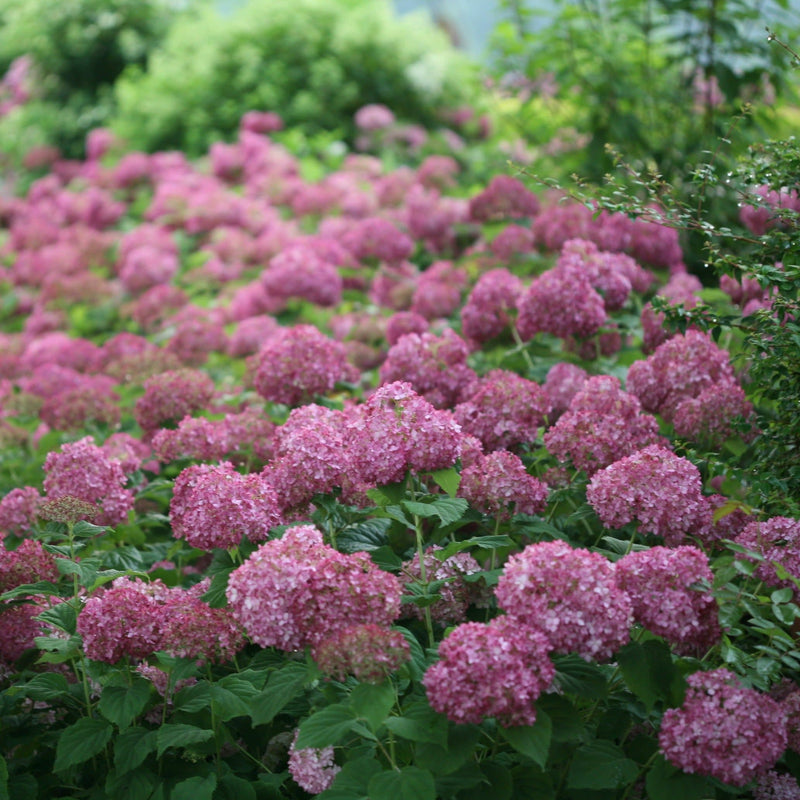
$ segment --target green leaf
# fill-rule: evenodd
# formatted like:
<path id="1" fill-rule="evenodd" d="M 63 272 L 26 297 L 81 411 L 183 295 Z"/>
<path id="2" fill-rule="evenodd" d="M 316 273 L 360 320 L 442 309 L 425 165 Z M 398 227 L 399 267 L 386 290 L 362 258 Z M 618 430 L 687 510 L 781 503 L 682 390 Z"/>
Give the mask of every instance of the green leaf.
<path id="1" fill-rule="evenodd" d="M 404 636 L 409 646 L 411 654 L 411 661 L 406 664 L 413 680 L 421 680 L 424 673 L 427 669 L 429 665 L 424 650 L 416 637 L 411 631 L 404 627 L 395 625 L 395 629 L 400 631 Z"/>
<path id="2" fill-rule="evenodd" d="M 369 783 L 373 776 L 381 772 L 383 768 L 377 760 L 371 757 L 361 757 L 345 763 L 329 788 L 317 796 L 317 800 L 369 800 Z"/>
<path id="3" fill-rule="evenodd" d="M 491 795 L 492 800 L 510 800 L 513 792 L 513 782 L 512 775 L 508 767 L 495 761 L 483 760 L 477 773 L 481 779 L 471 786 L 459 792 L 458 796 L 459 800 L 486 800 L 487 794 Z M 442 781 L 447 781 L 450 776 L 446 776 L 440 780 L 437 780 L 437 790 L 441 793 Z"/>
<path id="4" fill-rule="evenodd" d="M 412 766 L 408 766 L 398 770 L 387 770 L 373 776 L 369 783 L 369 794 L 370 800 L 436 800 L 436 789 L 433 776 L 429 771 Z"/>
<path id="5" fill-rule="evenodd" d="M 451 543 L 439 551 L 435 552 L 436 557 L 443 561 L 458 552 L 473 547 L 479 547 L 486 550 L 491 550 L 500 549 L 506 547 L 513 547 L 515 543 L 511 538 L 505 535 L 486 535 Z"/>
<path id="6" fill-rule="evenodd" d="M 6 761 L 1 755 L 0 758 L 0 800 L 10 800 L 8 784 L 9 773 Z"/>
<path id="7" fill-rule="evenodd" d="M 406 490 L 405 481 L 392 484 L 388 484 L 377 488 L 368 489 L 366 493 L 369 498 L 376 506 L 381 507 L 399 503 L 405 496 Z"/>
<path id="8" fill-rule="evenodd" d="M 617 655 L 617 660 L 628 688 L 643 702 L 648 713 L 658 700 L 669 700 L 674 681 L 680 677 L 673 664 L 670 650 L 666 643 L 654 639 L 641 644 L 631 643 L 622 648 Z"/>
<path id="9" fill-rule="evenodd" d="M 430 503 L 425 503 L 407 500 L 403 501 L 402 506 L 410 513 L 422 518 L 438 517 L 443 526 L 457 521 L 462 518 L 468 509 L 468 502 L 462 498 L 444 497 L 440 496 Z"/>
<path id="10" fill-rule="evenodd" d="M 105 787 L 106 797 L 112 797 L 116 800 L 149 800 L 153 795 L 153 791 L 159 781 L 158 777 L 151 771 L 143 769 L 124 773 L 114 770 L 109 773 Z"/>
<path id="11" fill-rule="evenodd" d="M 39 581 L 31 584 L 23 584 L 1 594 L 0 601 L 5 602 L 21 597 L 26 597 L 38 595 L 53 596 L 59 596 L 59 591 L 56 585 L 49 581 Z"/>
<path id="12" fill-rule="evenodd" d="M 232 773 L 228 773 L 220 778 L 215 797 L 215 800 L 257 800 L 256 790 L 251 782 L 240 777 Z"/>
<path id="13" fill-rule="evenodd" d="M 503 735 L 515 750 L 529 757 L 540 767 L 544 768 L 548 757 L 552 733 L 552 722 L 545 712 L 538 711 L 536 721 L 533 726 L 527 726 L 511 727 L 502 729 Z"/>
<path id="14" fill-rule="evenodd" d="M 513 800 L 555 800 L 556 793 L 549 775 L 531 763 L 512 768 L 512 776 L 514 787 Z"/>
<path id="15" fill-rule="evenodd" d="M 217 684 L 210 684 L 210 691 L 214 709 L 222 721 L 227 721 L 236 717 L 249 716 L 251 712 L 251 708 L 247 699 L 231 690 Z M 250 684 L 246 684 L 252 689 L 251 698 L 255 696 L 257 692 Z"/>
<path id="16" fill-rule="evenodd" d="M 200 728 L 194 725 L 179 723 L 170 723 L 161 726 L 157 732 L 157 755 L 159 759 L 169 747 L 184 747 L 210 741 L 214 736 L 214 730 Z"/>
<path id="17" fill-rule="evenodd" d="M 127 728 L 144 709 L 151 695 L 152 689 L 151 682 L 143 678 L 135 677 L 131 686 L 107 686 L 103 688 L 98 707 L 105 718 L 114 723 L 120 728 Z"/>
<path id="18" fill-rule="evenodd" d="M 65 675 L 58 673 L 49 672 L 36 675 L 26 683 L 14 685 L 9 690 L 9 694 L 14 695 L 19 693 L 36 701 L 49 701 L 63 699 L 68 692 L 69 687 Z"/>
<path id="19" fill-rule="evenodd" d="M 87 538 L 102 535 L 111 529 L 107 527 L 96 525 L 84 520 L 82 520 L 75 522 L 72 531 L 73 535 L 77 538 Z"/>
<path id="20" fill-rule="evenodd" d="M 198 776 L 189 778 L 180 782 L 174 786 L 169 795 L 170 800 L 212 800 L 217 784 L 217 778 L 214 773 L 210 773 L 204 777 Z"/>
<path id="21" fill-rule="evenodd" d="M 136 727 L 124 729 L 116 738 L 114 746 L 114 763 L 118 774 L 122 775 L 135 769 L 141 765 L 150 753 L 156 749 L 157 743 L 157 731 Z"/>
<path id="22" fill-rule="evenodd" d="M 449 727 L 446 747 L 432 743 L 416 749 L 415 760 L 417 765 L 432 772 L 437 775 L 444 775 L 454 772 L 465 762 L 472 757 L 477 743 L 481 736 L 481 729 L 474 725 L 456 725 L 451 723 Z"/>
<path id="23" fill-rule="evenodd" d="M 556 694 L 546 694 L 539 697 L 536 704 L 537 713 L 545 713 L 550 718 L 552 725 L 552 740 L 558 742 L 574 741 L 581 738 L 585 728 L 582 716 L 572 703 L 564 697 Z"/>
<path id="24" fill-rule="evenodd" d="M 200 598 L 212 608 L 223 608 L 227 606 L 227 598 L 226 593 L 229 577 L 234 567 L 220 571 L 213 575 L 209 586 L 207 590 Z"/>
<path id="25" fill-rule="evenodd" d="M 455 468 L 451 468 L 438 470 L 430 473 L 435 483 L 441 487 L 450 497 L 455 497 L 461 481 L 461 476 Z"/>
<path id="26" fill-rule="evenodd" d="M 304 664 L 290 662 L 271 675 L 264 690 L 253 698 L 250 704 L 251 708 L 250 714 L 254 726 L 268 723 L 291 701 L 300 694 L 308 678 L 308 667 Z"/>
<path id="27" fill-rule="evenodd" d="M 714 790 L 706 778 L 699 775 L 685 773 L 671 765 L 660 753 L 646 776 L 646 784 L 647 796 L 652 800 L 696 800 L 714 796 Z"/>
<path id="28" fill-rule="evenodd" d="M 336 537 L 337 548 L 343 552 L 350 553 L 362 551 L 373 551 L 388 544 L 388 530 L 392 523 L 389 518 L 377 517 L 346 526 Z"/>
<path id="29" fill-rule="evenodd" d="M 357 717 L 366 719 L 372 731 L 376 732 L 387 717 L 396 699 L 394 687 L 387 681 L 379 685 L 375 685 L 366 683 L 357 685 L 352 692 L 350 699 L 350 705 Z"/>
<path id="30" fill-rule="evenodd" d="M 608 740 L 597 740 L 576 749 L 567 775 L 567 785 L 573 789 L 615 789 L 620 786 L 629 784 L 637 778 L 639 771 L 636 762 L 626 757 L 620 748 Z"/>
<path id="31" fill-rule="evenodd" d="M 448 727 L 446 718 L 432 709 L 426 701 L 421 700 L 413 703 L 403 710 L 402 716 L 393 716 L 386 719 L 384 723 L 387 728 L 397 735 L 411 741 L 437 744 L 442 747 L 447 747 Z"/>
<path id="32" fill-rule="evenodd" d="M 321 748 L 331 745 L 336 745 L 343 736 L 352 729 L 355 722 L 355 715 L 350 707 L 342 703 L 337 703 L 326 707 L 314 713 L 300 724 L 298 737 L 295 745 L 296 749 L 312 748 Z"/>
<path id="33" fill-rule="evenodd" d="M 576 654 L 563 655 L 553 659 L 556 667 L 556 673 L 555 680 L 564 692 L 591 700 L 602 699 L 607 695 L 607 682 L 605 676 L 598 666 L 588 663 Z"/>
<path id="34" fill-rule="evenodd" d="M 66 633 L 71 635 L 76 633 L 77 612 L 75 606 L 69 602 L 61 602 L 45 610 L 36 617 L 38 619 L 51 625 Z"/>
<path id="35" fill-rule="evenodd" d="M 113 727 L 108 721 L 98 718 L 82 718 L 77 722 L 61 731 L 57 742 L 55 763 L 52 769 L 56 772 L 62 771 L 72 766 L 80 764 L 97 755 L 103 750 L 113 734 Z"/>

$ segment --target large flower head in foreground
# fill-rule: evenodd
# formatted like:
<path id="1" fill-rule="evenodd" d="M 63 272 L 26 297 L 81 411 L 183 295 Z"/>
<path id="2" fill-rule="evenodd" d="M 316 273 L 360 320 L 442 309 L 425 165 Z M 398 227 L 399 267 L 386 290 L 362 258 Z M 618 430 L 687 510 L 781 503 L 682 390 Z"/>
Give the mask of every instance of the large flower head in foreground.
<path id="1" fill-rule="evenodd" d="M 613 565 L 602 555 L 583 549 L 574 549 L 564 541 L 534 543 L 520 553 L 509 557 L 495 591 L 498 605 L 513 620 L 522 625 L 531 625 L 543 631 L 550 641 L 554 651 L 560 653 L 575 652 L 587 660 L 608 658 L 628 641 L 633 618 L 630 597 L 615 584 Z"/>
<path id="2" fill-rule="evenodd" d="M 742 786 L 774 766 L 787 746 L 786 712 L 775 700 L 755 690 L 744 687 L 736 676 L 725 668 L 706 672 L 696 672 L 688 678 L 689 689 L 681 707 L 669 709 L 664 713 L 659 739 L 660 750 L 670 762 L 685 772 L 710 776 L 735 786 Z"/>

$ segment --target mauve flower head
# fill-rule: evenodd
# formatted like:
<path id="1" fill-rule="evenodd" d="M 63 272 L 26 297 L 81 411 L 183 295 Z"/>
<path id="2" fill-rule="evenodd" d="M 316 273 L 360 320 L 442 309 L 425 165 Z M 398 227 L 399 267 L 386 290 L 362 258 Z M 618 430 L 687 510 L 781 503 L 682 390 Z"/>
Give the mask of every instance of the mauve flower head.
<path id="1" fill-rule="evenodd" d="M 702 481 L 698 468 L 691 462 L 657 444 L 646 447 L 596 472 L 587 487 L 587 499 L 605 525 L 610 528 L 619 528 L 634 520 L 638 520 L 640 532 L 662 537 L 666 546 L 679 546 L 686 537 L 696 536 L 702 539 L 712 524 L 712 510 L 707 498 L 702 495 Z"/>
<path id="2" fill-rule="evenodd" d="M 400 582 L 394 575 L 380 570 L 365 553 L 345 555 L 324 544 L 321 533 L 311 526 L 303 525 L 287 529 L 282 538 L 266 542 L 231 574 L 226 593 L 233 614 L 253 641 L 263 647 L 275 647 L 290 652 L 318 643 L 338 629 L 350 626 L 354 619 L 382 626 L 389 626 L 399 614 L 402 589 Z"/>
<path id="3" fill-rule="evenodd" d="M 549 416 L 554 419 L 559 417 L 568 407 L 573 398 L 583 387 L 589 376 L 584 369 L 568 362 L 559 362 L 550 368 L 542 387 L 551 404 L 551 410 Z"/>
<path id="4" fill-rule="evenodd" d="M 380 684 L 393 672 L 410 659 L 410 646 L 401 632 L 370 623 L 354 625 L 334 631 L 331 635 L 324 638 L 313 647 L 312 656 L 322 672 L 343 682 L 351 674 L 364 683 Z"/>
<path id="5" fill-rule="evenodd" d="M 786 713 L 781 705 L 767 695 L 743 686 L 738 677 L 724 667 L 706 672 L 696 672 L 687 678 L 689 688 L 681 707 L 667 709 L 663 716 L 659 738 L 659 749 L 668 760 L 684 772 L 709 776 L 734 786 L 743 786 L 773 767 L 787 746 Z"/>
<path id="6" fill-rule="evenodd" d="M 397 381 L 405 381 L 437 408 L 448 408 L 456 404 L 477 379 L 477 375 L 467 364 L 469 348 L 466 342 L 449 328 L 440 337 L 430 333 L 404 335 L 390 349 L 380 371 L 381 384 Z"/>
<path id="7" fill-rule="evenodd" d="M 270 260 L 268 268 L 262 273 L 261 281 L 268 294 L 285 302 L 291 298 L 299 298 L 320 306 L 327 307 L 339 305 L 342 298 L 342 279 L 336 267 L 316 252 L 312 245 L 295 244 L 275 256 Z"/>
<path id="8" fill-rule="evenodd" d="M 117 266 L 117 272 L 120 280 L 127 291 L 132 294 L 140 294 L 154 287 L 169 284 L 177 273 L 180 266 L 177 254 L 169 250 L 163 250 L 151 245 L 144 244 L 129 250 L 120 259 Z"/>
<path id="9" fill-rule="evenodd" d="M 797 586 L 791 577 L 783 579 L 779 578 L 774 563 L 780 564 L 790 576 L 800 578 L 800 520 L 779 516 L 764 520 L 753 520 L 734 539 L 737 544 L 762 556 L 763 560 L 759 562 L 754 574 L 767 585 L 790 588 L 797 594 Z"/>
<path id="10" fill-rule="evenodd" d="M 462 170 L 457 160 L 450 156 L 442 155 L 430 155 L 425 158 L 417 169 L 417 180 L 424 186 L 431 188 L 445 189 L 455 184 L 454 177 Z"/>
<path id="11" fill-rule="evenodd" d="M 175 480 L 169 514 L 174 537 L 185 539 L 190 545 L 204 550 L 231 549 L 238 546 L 243 536 L 256 543 L 268 538 L 270 529 L 281 522 L 277 495 L 272 487 L 258 474 L 243 475 L 235 471 L 230 461 L 216 465 L 193 465 L 183 470 Z"/>
<path id="12" fill-rule="evenodd" d="M 374 103 L 362 106 L 356 111 L 354 119 L 356 126 L 363 131 L 375 131 L 385 129 L 391 127 L 395 122 L 395 115 L 386 105 Z"/>
<path id="13" fill-rule="evenodd" d="M 591 240 L 573 239 L 564 243 L 556 265 L 558 268 L 577 272 L 586 276 L 591 284 L 602 296 L 607 311 L 619 310 L 624 306 L 632 290 L 632 286 L 629 274 L 634 275 L 637 265 L 628 255 L 601 251 Z"/>
<path id="14" fill-rule="evenodd" d="M 429 332 L 429 323 L 427 319 L 420 314 L 413 311 L 398 311 L 391 316 L 387 321 L 386 326 L 386 339 L 390 346 L 394 345 L 402 336 L 408 333 L 413 333 L 420 334 Z"/>
<path id="15" fill-rule="evenodd" d="M 27 533 L 36 520 L 39 507 L 43 499 L 36 487 L 26 486 L 13 489 L 0 500 L 0 532 L 3 536 L 11 534 L 19 536 Z"/>
<path id="16" fill-rule="evenodd" d="M 357 221 L 341 238 L 341 242 L 359 261 L 372 260 L 399 263 L 410 257 L 414 251 L 414 241 L 390 221 L 381 217 L 368 217 Z"/>
<path id="17" fill-rule="evenodd" d="M 99 505 L 100 513 L 95 522 L 100 525 L 114 526 L 127 521 L 129 511 L 133 508 L 134 496 L 126 487 L 127 477 L 119 461 L 109 458 L 103 450 L 94 443 L 93 437 L 87 436 L 75 442 L 63 444 L 59 451 L 50 451 L 44 462 L 45 477 L 43 487 L 48 500 L 57 500 L 63 497 L 75 497 L 87 503 Z"/>
<path id="18" fill-rule="evenodd" d="M 534 251 L 536 245 L 534 233 L 530 228 L 515 224 L 509 224 L 490 242 L 489 249 L 498 258 L 504 261 L 511 261 L 516 257 Z"/>
<path id="19" fill-rule="evenodd" d="M 513 513 L 534 515 L 542 512 L 547 505 L 548 489 L 546 485 L 528 473 L 521 459 L 515 454 L 502 450 L 498 450 L 483 456 L 477 457 L 472 464 L 462 469 L 458 495 L 464 498 L 477 510 L 501 519 L 510 519 Z"/>
<path id="20" fill-rule="evenodd" d="M 423 681 L 428 700 L 432 708 L 457 724 L 480 723 L 485 717 L 494 717 L 502 727 L 511 727 L 533 725 L 537 718 L 535 703 L 541 693 L 549 690 L 556 671 L 549 656 L 552 647 L 546 635 L 537 628 L 507 616 L 500 616 L 489 623 L 467 622 L 452 630 L 439 646 L 439 660 L 426 671 Z"/>
<path id="21" fill-rule="evenodd" d="M 35 638 L 46 635 L 46 625 L 35 618 L 47 609 L 46 598 L 38 596 L 36 602 L 22 604 L 14 606 L 10 605 L 0 608 L 0 665 L 12 665 L 28 650 L 35 647 Z"/>
<path id="22" fill-rule="evenodd" d="M 185 416 L 175 429 L 162 428 L 156 432 L 151 441 L 152 452 L 160 462 L 165 463 L 181 458 L 203 461 L 220 461 L 228 451 L 230 444 L 224 426 L 202 417 L 196 418 Z"/>
<path id="23" fill-rule="evenodd" d="M 45 550 L 39 541 L 31 539 L 24 539 L 15 550 L 9 550 L 4 546 L 0 544 L 0 593 L 6 592 L 24 584 L 32 584 L 41 580 L 56 583 L 59 578 L 59 572 L 53 555 Z"/>
<path id="24" fill-rule="evenodd" d="M 338 381 L 356 380 L 355 370 L 347 362 L 347 353 L 343 344 L 327 337 L 313 326 L 300 324 L 284 329 L 268 339 L 257 354 L 252 357 L 254 389 L 266 400 L 291 406 L 297 406 L 311 401 L 314 396 L 327 394 Z"/>
<path id="25" fill-rule="evenodd" d="M 574 652 L 587 660 L 609 658 L 628 641 L 633 615 L 631 599 L 615 583 L 613 566 L 603 555 L 583 549 L 575 549 L 560 540 L 530 545 L 507 561 L 495 591 L 498 605 L 516 624 L 535 626 L 547 636 L 553 649 L 560 654 Z"/>
<path id="26" fill-rule="evenodd" d="M 227 352 L 228 340 L 223 327 L 225 323 L 224 312 L 218 309 L 211 310 L 191 305 L 187 305 L 175 314 L 169 321 L 173 329 L 172 334 L 166 344 L 166 350 L 176 355 L 184 366 L 192 368 L 204 365 L 212 352 Z"/>
<path id="27" fill-rule="evenodd" d="M 747 398 L 741 386 L 733 380 L 725 379 L 709 386 L 703 390 L 694 398 L 687 398 L 677 405 L 673 419 L 675 434 L 713 449 L 721 447 L 725 440 L 736 434 L 732 421 L 737 418 L 749 423 L 751 429 L 743 433 L 745 440 L 751 439 L 757 432 L 753 417 L 753 405 Z"/>
<path id="28" fill-rule="evenodd" d="M 157 330 L 172 313 L 185 306 L 189 301 L 188 295 L 182 290 L 176 287 L 167 285 L 158 285 L 149 289 L 136 299 L 130 307 L 129 312 L 132 319 L 142 329 L 149 332 Z"/>
<path id="29" fill-rule="evenodd" d="M 114 392 L 102 393 L 88 381 L 80 386 L 61 392 L 45 400 L 39 412 L 41 420 L 54 430 L 69 431 L 82 430 L 88 424 L 102 425 L 111 428 L 117 427 L 121 418 L 121 412 L 118 405 L 119 397 Z"/>
<path id="30" fill-rule="evenodd" d="M 701 656 L 721 639 L 721 630 L 718 617 L 718 605 L 710 590 L 713 579 L 707 556 L 693 545 L 670 548 L 657 546 L 647 550 L 629 553 L 615 563 L 616 581 L 632 600 L 634 619 L 650 631 L 663 637 L 681 654 Z"/>
<path id="31" fill-rule="evenodd" d="M 349 414 L 345 436 L 350 455 L 353 474 L 360 482 L 376 485 L 384 485 L 402 480 L 408 470 L 415 472 L 428 472 L 453 466 L 461 453 L 462 432 L 453 415 L 443 410 L 439 410 L 417 393 L 408 382 L 397 381 L 382 386 L 370 396 L 368 400 Z"/>
<path id="32" fill-rule="evenodd" d="M 294 781 L 304 790 L 310 794 L 317 795 L 330 788 L 341 767 L 334 762 L 334 747 L 296 749 L 295 744 L 299 734 L 299 728 L 295 733 L 289 751 L 288 770 Z"/>
<path id="33" fill-rule="evenodd" d="M 517 323 L 520 336 L 527 341 L 541 331 L 563 338 L 571 337 L 586 338 L 598 332 L 607 319 L 603 298 L 592 286 L 588 278 L 584 274 L 568 268 L 554 267 L 536 278 L 518 300 L 518 318 Z"/>
<path id="34" fill-rule="evenodd" d="M 128 475 L 140 469 L 143 463 L 151 455 L 151 448 L 130 434 L 123 432 L 117 432 L 108 437 L 100 447 L 109 458 L 119 461 L 124 472 Z"/>
<path id="35" fill-rule="evenodd" d="M 116 578 L 110 587 L 89 598 L 78 616 L 77 631 L 82 636 L 84 652 L 91 659 L 113 664 L 125 656 L 131 658 L 146 658 L 161 648 L 164 613 L 164 603 L 171 590 L 159 581 L 145 583 L 138 579 Z"/>
<path id="36" fill-rule="evenodd" d="M 479 438 L 486 451 L 506 449 L 511 450 L 524 443 L 534 441 L 550 410 L 549 399 L 541 386 L 510 371 L 496 368 L 480 379 L 463 401 L 454 408 L 454 415 L 464 431 Z"/>
<path id="37" fill-rule="evenodd" d="M 740 208 L 740 220 L 754 235 L 761 236 L 780 223 L 780 217 L 776 210 L 787 210 L 800 213 L 800 197 L 796 189 L 788 190 L 784 189 L 776 190 L 766 183 L 755 188 L 752 192 L 754 203 L 743 204 Z"/>
<path id="38" fill-rule="evenodd" d="M 735 381 L 728 352 L 719 348 L 706 333 L 690 330 L 685 335 L 679 334 L 660 345 L 647 359 L 636 361 L 629 368 L 627 379 L 627 390 L 637 396 L 646 411 L 659 414 L 667 421 L 671 422 L 681 401 L 698 396 L 705 389 L 722 381 Z"/>
<path id="39" fill-rule="evenodd" d="M 428 607 L 432 619 L 444 627 L 467 621 L 467 611 L 470 604 L 487 606 L 486 587 L 476 582 L 466 582 L 463 577 L 481 571 L 481 566 L 469 553 L 463 552 L 456 553 L 444 559 L 439 558 L 436 553 L 443 548 L 434 545 L 424 553 L 425 578 L 423 582 L 419 554 L 415 553 L 412 559 L 404 563 L 403 572 L 407 584 L 418 583 L 444 582 L 437 591 L 440 597 Z M 404 606 L 404 615 L 424 619 L 424 609 L 412 603 Z"/>
<path id="40" fill-rule="evenodd" d="M 148 439 L 163 425 L 177 423 L 189 414 L 205 408 L 213 397 L 215 389 L 213 381 L 206 373 L 195 369 L 185 368 L 160 373 L 147 379 L 144 384 L 145 393 L 136 401 L 134 412 L 136 420 Z"/>
<path id="41" fill-rule="evenodd" d="M 280 115 L 274 112 L 252 110 L 247 112 L 241 117 L 240 124 L 240 131 L 246 131 L 258 134 L 266 134 L 279 131 L 284 128 L 284 123 Z"/>
<path id="42" fill-rule="evenodd" d="M 753 800 L 800 800 L 800 786 L 794 776 L 788 773 L 780 773 L 775 770 L 769 770 L 757 778 L 757 784 L 753 790 Z"/>
<path id="43" fill-rule="evenodd" d="M 524 290 L 522 281 L 505 268 L 498 268 L 485 273 L 478 279 L 461 311 L 462 332 L 467 339 L 480 343 L 486 342 L 508 329 L 516 313 L 517 304 Z"/>
<path id="44" fill-rule="evenodd" d="M 419 276 L 419 271 L 415 265 L 408 261 L 404 261 L 397 264 L 382 264 L 374 274 L 368 294 L 369 300 L 377 306 L 399 311 L 410 309 Z"/>
<path id="45" fill-rule="evenodd" d="M 470 200 L 469 211 L 471 219 L 477 222 L 484 222 L 522 218 L 532 218 L 539 212 L 540 204 L 538 198 L 518 180 L 510 176 L 502 175 L 496 175 L 485 189 Z"/>
<path id="46" fill-rule="evenodd" d="M 265 342 L 269 338 L 280 330 L 280 325 L 273 317 L 266 314 L 260 314 L 238 320 L 235 328 L 228 340 L 228 354 L 234 358 L 253 355 L 258 352 Z"/>
<path id="47" fill-rule="evenodd" d="M 224 430 L 224 436 L 228 443 L 227 456 L 237 461 L 255 459 L 256 463 L 265 463 L 273 456 L 273 437 L 275 426 L 262 409 L 250 405 L 239 412 L 226 414 L 223 419 L 221 424 Z"/>
<path id="48" fill-rule="evenodd" d="M 549 452 L 563 462 L 570 461 L 575 468 L 584 470 L 588 476 L 624 457 L 652 444 L 663 443 L 656 418 L 641 412 L 641 406 L 637 398 L 621 389 L 619 379 L 612 376 L 602 375 L 588 378 L 572 399 L 568 409 L 545 434 L 544 443 Z"/>

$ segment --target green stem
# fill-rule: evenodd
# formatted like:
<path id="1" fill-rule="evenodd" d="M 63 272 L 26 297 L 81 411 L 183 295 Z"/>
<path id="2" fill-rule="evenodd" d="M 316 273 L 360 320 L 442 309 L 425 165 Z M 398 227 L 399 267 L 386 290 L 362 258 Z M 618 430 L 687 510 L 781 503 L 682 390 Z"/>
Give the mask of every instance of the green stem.
<path id="1" fill-rule="evenodd" d="M 419 516 L 415 514 L 414 519 L 416 544 L 420 567 L 420 579 L 424 586 L 428 586 L 427 570 L 425 565 L 422 526 L 421 520 Z M 435 647 L 435 638 L 433 630 L 432 618 L 429 605 L 423 609 L 424 618 L 428 637 L 429 647 Z"/>

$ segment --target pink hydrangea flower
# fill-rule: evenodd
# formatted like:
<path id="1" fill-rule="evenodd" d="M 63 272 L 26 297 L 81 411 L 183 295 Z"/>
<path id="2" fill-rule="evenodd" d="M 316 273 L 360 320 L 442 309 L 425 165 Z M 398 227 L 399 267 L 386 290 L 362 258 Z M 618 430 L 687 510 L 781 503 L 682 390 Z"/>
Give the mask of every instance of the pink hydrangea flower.
<path id="1" fill-rule="evenodd" d="M 680 653 L 691 654 L 705 651 L 718 642 L 721 635 L 716 600 L 709 590 L 713 577 L 706 555 L 694 546 L 681 546 L 673 549 L 658 546 L 648 550 L 629 553 L 614 564 L 617 583 L 631 598 L 635 620 L 651 631 L 665 638 Z"/>
<path id="2" fill-rule="evenodd" d="M 559 362 L 548 370 L 545 382 L 542 387 L 551 404 L 551 411 L 550 416 L 555 419 L 559 417 L 568 407 L 573 397 L 581 390 L 589 376 L 587 372 L 576 365 L 566 362 Z"/>
<path id="3" fill-rule="evenodd" d="M 177 423 L 188 415 L 207 406 L 214 394 L 215 389 L 213 381 L 209 376 L 199 370 L 186 368 L 159 373 L 147 379 L 144 384 L 145 393 L 136 402 L 133 414 L 148 439 L 161 427 L 170 423 Z"/>
<path id="4" fill-rule="evenodd" d="M 485 189 L 470 200 L 469 210 L 471 219 L 478 222 L 534 217 L 539 212 L 540 204 L 538 198 L 517 179 L 506 175 L 496 175 Z"/>
<path id="5" fill-rule="evenodd" d="M 348 675 L 353 675 L 361 682 L 379 684 L 389 675 L 410 659 L 410 646 L 402 633 L 370 623 L 354 625 L 337 630 L 317 643 L 312 650 L 313 657 L 322 672 L 344 682 Z"/>
<path id="6" fill-rule="evenodd" d="M 9 550 L 0 545 L 0 593 L 8 591 L 24 584 L 30 584 L 40 581 L 58 582 L 60 574 L 53 555 L 45 550 L 40 541 L 29 539 L 24 539 L 15 550 Z"/>
<path id="7" fill-rule="evenodd" d="M 261 281 L 268 294 L 284 302 L 292 298 L 300 298 L 323 307 L 339 305 L 342 297 L 342 278 L 334 264 L 318 254 L 312 245 L 297 243 L 283 250 L 271 259 L 268 267 L 261 276 Z"/>
<path id="8" fill-rule="evenodd" d="M 788 587 L 797 592 L 796 584 L 790 578 L 784 579 L 778 578 L 775 563 L 779 564 L 792 576 L 800 578 L 800 520 L 779 516 L 763 521 L 755 520 L 749 523 L 735 538 L 736 543 L 762 556 L 764 560 L 759 563 L 755 570 L 755 575 L 770 586 Z"/>
<path id="9" fill-rule="evenodd" d="M 477 510 L 501 519 L 510 519 L 512 513 L 539 514 L 546 508 L 548 493 L 548 486 L 529 474 L 520 458 L 516 455 L 507 451 L 499 450 L 485 455 L 478 456 L 467 466 L 462 469 L 460 484 L 458 490 L 458 496 L 464 498 Z"/>
<path id="10" fill-rule="evenodd" d="M 696 397 L 685 399 L 677 405 L 673 419 L 674 430 L 677 435 L 702 444 L 710 448 L 719 448 L 727 438 L 735 435 L 733 420 L 738 417 L 750 423 L 750 431 L 743 434 L 746 439 L 751 438 L 757 432 L 753 420 L 753 405 L 746 397 L 743 389 L 734 380 L 725 380 L 714 383 L 702 390 Z"/>
<path id="11" fill-rule="evenodd" d="M 13 489 L 0 500 L 0 532 L 7 534 L 21 535 L 28 531 L 36 520 L 38 508 L 43 499 L 35 487 L 28 486 Z"/>
<path id="12" fill-rule="evenodd" d="M 712 523 L 712 514 L 709 502 L 702 494 L 702 483 L 699 469 L 690 462 L 655 443 L 594 473 L 587 489 L 587 499 L 607 527 L 619 528 L 636 519 L 639 523 L 640 531 L 662 537 L 667 546 L 677 546 L 688 536 L 704 537 Z"/>
<path id="13" fill-rule="evenodd" d="M 495 591 L 498 605 L 517 624 L 535 626 L 547 636 L 553 649 L 559 653 L 575 652 L 585 659 L 607 659 L 628 641 L 633 615 L 631 599 L 615 583 L 613 565 L 602 555 L 583 549 L 574 549 L 561 540 L 528 545 L 521 553 L 511 556 L 505 566 Z"/>
<path id="14" fill-rule="evenodd" d="M 494 717 L 502 727 L 533 725 L 536 720 L 535 703 L 541 693 L 549 689 L 555 674 L 555 669 L 549 655 L 552 647 L 546 635 L 534 627 L 507 616 L 501 616 L 487 624 L 467 622 L 454 629 L 439 645 L 439 660 L 426 671 L 423 681 L 430 706 L 457 724 L 480 723 L 485 717 Z"/>
<path id="15" fill-rule="evenodd" d="M 787 746 L 786 713 L 780 705 L 767 695 L 743 686 L 738 678 L 724 667 L 707 672 L 696 672 L 687 679 L 689 688 L 681 708 L 669 708 L 663 716 L 659 740 L 660 750 L 670 762 L 685 772 L 706 775 L 735 786 L 742 786 L 774 766 Z"/>
<path id="16" fill-rule="evenodd" d="M 295 733 L 289 752 L 288 769 L 294 781 L 309 794 L 316 795 L 330 788 L 336 776 L 341 769 L 334 761 L 334 750 L 333 746 L 322 748 L 310 748 L 296 749 L 295 745 L 299 732 L 299 728 Z"/>
<path id="17" fill-rule="evenodd" d="M 174 536 L 185 540 L 194 547 L 207 550 L 216 548 L 229 549 L 238 546 L 243 536 L 254 542 L 260 542 L 268 538 L 270 529 L 281 522 L 277 495 L 271 485 L 258 474 L 243 475 L 235 471 L 230 461 L 215 465 L 193 465 L 183 470 L 175 480 L 169 514 Z"/>
<path id="18" fill-rule="evenodd" d="M 485 273 L 478 279 L 461 310 L 462 333 L 468 339 L 481 344 L 499 335 L 508 329 L 516 313 L 517 303 L 524 290 L 522 280 L 506 269 L 500 268 Z"/>
<path id="19" fill-rule="evenodd" d="M 512 450 L 523 443 L 536 441 L 538 429 L 543 425 L 550 410 L 549 398 L 538 384 L 507 370 L 496 369 L 490 372 L 474 385 L 466 399 L 454 408 L 454 416 L 465 432 L 478 437 L 487 451 L 503 449 Z"/>

